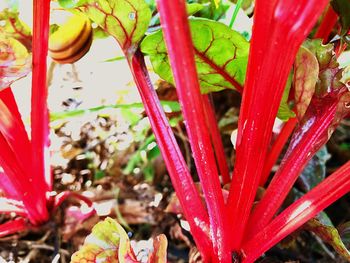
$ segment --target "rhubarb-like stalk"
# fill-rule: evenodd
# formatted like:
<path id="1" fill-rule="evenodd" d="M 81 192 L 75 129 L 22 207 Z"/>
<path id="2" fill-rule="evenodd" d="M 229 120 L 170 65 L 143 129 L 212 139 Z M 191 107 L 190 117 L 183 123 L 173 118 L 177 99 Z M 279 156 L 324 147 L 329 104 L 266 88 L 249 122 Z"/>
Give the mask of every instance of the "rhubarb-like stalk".
<path id="1" fill-rule="evenodd" d="M 208 95 L 202 95 L 205 118 L 207 125 L 208 130 L 209 130 L 218 166 L 222 179 L 223 184 L 226 184 L 230 182 L 229 170 L 222 141 L 219 128 L 217 122 L 213 105 L 212 104 Z"/>
<path id="2" fill-rule="evenodd" d="M 50 4 L 50 0 L 33 0 L 34 11 L 33 14 L 34 19 L 33 28 L 33 57 L 32 61 L 33 65 L 32 74 L 31 114 L 31 131 L 32 153 L 32 172 L 33 182 L 41 196 L 41 200 L 36 204 L 38 209 L 42 215 L 42 220 L 45 221 L 48 217 L 46 205 L 46 193 L 52 190 L 52 180 L 48 160 L 49 150 L 48 152 L 49 142 L 49 129 L 48 124 L 49 122 L 47 104 L 47 97 L 48 93 L 47 86 L 47 75 L 46 77 L 47 67 L 48 39 L 49 29 Z"/>
<path id="3" fill-rule="evenodd" d="M 305 120 L 294 134 L 286 154 L 283 159 L 279 169 L 272 180 L 263 197 L 259 202 L 251 214 L 245 238 L 249 239 L 255 234 L 262 230 L 271 220 L 282 204 L 298 177 L 312 157 L 327 141 L 340 120 L 337 115 L 339 101 L 340 97 L 343 92 L 338 96 L 333 97 L 331 96 L 313 99 L 305 116 Z"/>
<path id="4" fill-rule="evenodd" d="M 304 224 L 338 199 L 350 191 L 350 163 L 349 161 L 321 183 L 290 206 L 273 220 L 269 225 L 242 245 L 242 249 L 245 256 L 244 263 L 248 263 L 253 262 L 263 253 L 276 244 L 281 240 Z"/>
<path id="5" fill-rule="evenodd" d="M 329 5 L 326 13 L 323 18 L 321 23 L 318 28 L 314 36 L 314 38 L 318 38 L 323 39 L 323 44 L 327 43 L 329 36 L 332 31 L 332 30 L 338 19 L 338 15 L 337 14 L 330 5 Z"/>
<path id="6" fill-rule="evenodd" d="M 231 244 L 233 250 L 238 250 L 240 246 L 256 192 L 264 166 L 272 134 L 272 128 L 280 103 L 288 76 L 300 45 L 312 28 L 317 19 L 328 2 L 327 0 L 299 0 L 271 1 L 257 0 L 255 8 L 253 31 L 249 57 L 247 75 L 243 95 L 241 110 L 238 127 L 236 162 L 229 195 L 228 210 L 230 216 Z"/>
<path id="7" fill-rule="evenodd" d="M 186 1 L 182 0 L 158 0 L 157 5 L 159 13 L 165 41 L 174 78 L 175 85 L 182 110 L 191 147 L 194 159 L 206 202 L 210 221 L 210 230 L 215 256 L 213 260 L 219 262 L 229 262 L 231 257 L 230 251 L 228 247 L 226 225 L 226 218 L 224 210 L 224 202 L 214 154 L 211 143 L 209 132 L 206 127 L 198 77 L 195 64 L 193 45 L 186 10 Z"/>
<path id="8" fill-rule="evenodd" d="M 273 166 L 277 161 L 282 151 L 293 131 L 297 123 L 297 118 L 292 118 L 287 121 L 278 135 L 271 148 L 267 156 L 264 166 L 262 174 L 259 185 L 263 187 L 268 179 Z"/>
<path id="9" fill-rule="evenodd" d="M 191 176 L 171 128 L 166 117 L 152 84 L 149 78 L 142 54 L 137 52 L 129 62 L 136 83 L 140 94 L 153 131 L 167 168 L 178 198 L 183 209 L 186 218 L 190 225 L 192 235 L 204 259 L 210 261 L 212 250 L 212 246 L 209 237 L 209 221 L 207 213 Z"/>

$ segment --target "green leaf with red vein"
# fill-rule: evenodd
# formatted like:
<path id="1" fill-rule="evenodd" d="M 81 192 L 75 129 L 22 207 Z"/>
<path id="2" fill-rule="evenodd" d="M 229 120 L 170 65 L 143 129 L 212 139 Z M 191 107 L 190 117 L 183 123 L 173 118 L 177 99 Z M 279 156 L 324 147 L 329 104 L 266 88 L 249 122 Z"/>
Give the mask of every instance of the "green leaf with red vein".
<path id="1" fill-rule="evenodd" d="M 278 111 L 277 116 L 280 120 L 284 121 L 288 121 L 291 118 L 295 117 L 295 113 L 290 109 L 288 102 L 290 91 L 292 84 L 292 74 L 290 74 L 287 81 L 286 85 Z"/>
<path id="2" fill-rule="evenodd" d="M 9 37 L 17 39 L 19 41 L 30 51 L 32 47 L 32 38 L 31 31 L 28 25 L 27 25 L 22 21 L 18 18 L 19 13 L 17 12 L 12 11 L 8 9 L 4 9 L 0 14 L 0 22 L 4 24 L 0 27 L 0 34 Z"/>
<path id="3" fill-rule="evenodd" d="M 332 246 L 337 252 L 339 254 L 345 258 L 346 259 L 350 261 L 350 253 L 347 249 L 342 240 L 337 229 L 332 225 L 328 223 L 324 222 L 322 222 L 315 218 L 307 222 L 305 226 L 306 229 L 314 233 L 318 236 L 325 242 Z"/>
<path id="4" fill-rule="evenodd" d="M 30 56 L 26 48 L 17 40 L 13 38 L 9 38 L 0 33 L 0 90 L 7 87 L 15 81 L 20 78 L 24 77 L 30 72 L 31 68 L 31 61 Z"/>
<path id="5" fill-rule="evenodd" d="M 249 43 L 238 33 L 221 23 L 204 19 L 189 19 L 191 29 L 196 63 L 198 75 L 200 82 L 202 94 L 215 91 L 219 91 L 226 88 L 231 89 L 236 89 L 242 92 L 242 87 L 244 83 L 249 49 Z M 162 31 L 158 31 L 144 38 L 141 44 L 141 49 L 143 53 L 149 55 L 155 72 L 162 78 L 170 83 L 174 83 L 166 48 L 163 37 Z"/>
<path id="6" fill-rule="evenodd" d="M 124 51 L 133 53 L 136 49 L 140 40 L 142 39 L 148 27 L 151 17 L 151 12 L 146 2 L 142 0 L 88 0 L 78 8 L 82 11 L 93 21 L 108 33 L 116 39 Z"/>
<path id="7" fill-rule="evenodd" d="M 100 222 L 93 227 L 92 232 L 85 240 L 83 247 L 77 252 L 72 255 L 71 263 L 78 263 L 82 262 L 93 263 L 103 262 L 107 263 L 122 262 L 128 263 L 139 262 L 136 257 L 131 247 L 129 237 L 121 225 L 111 218 L 106 218 L 104 221 Z M 165 235 L 160 235 L 155 238 L 154 243 L 154 249 L 149 259 L 148 263 L 166 263 L 166 258 L 167 241 Z"/>
<path id="8" fill-rule="evenodd" d="M 319 70 L 319 65 L 316 56 L 309 50 L 305 47 L 302 46 L 299 50 L 296 57 L 294 65 L 294 80 L 295 96 L 297 116 L 300 121 L 305 113 L 310 103 L 312 97 L 315 91 L 315 86 L 317 82 L 318 78 Z"/>

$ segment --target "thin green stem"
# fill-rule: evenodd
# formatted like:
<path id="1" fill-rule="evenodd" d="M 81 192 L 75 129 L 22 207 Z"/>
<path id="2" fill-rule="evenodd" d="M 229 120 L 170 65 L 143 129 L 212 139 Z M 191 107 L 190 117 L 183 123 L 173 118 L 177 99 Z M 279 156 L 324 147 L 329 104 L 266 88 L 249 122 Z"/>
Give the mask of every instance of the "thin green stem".
<path id="1" fill-rule="evenodd" d="M 235 8 L 235 9 L 230 21 L 229 27 L 232 28 L 235 21 L 237 17 L 239 11 L 242 5 L 243 1 L 244 0 L 238 0 L 236 5 Z"/>

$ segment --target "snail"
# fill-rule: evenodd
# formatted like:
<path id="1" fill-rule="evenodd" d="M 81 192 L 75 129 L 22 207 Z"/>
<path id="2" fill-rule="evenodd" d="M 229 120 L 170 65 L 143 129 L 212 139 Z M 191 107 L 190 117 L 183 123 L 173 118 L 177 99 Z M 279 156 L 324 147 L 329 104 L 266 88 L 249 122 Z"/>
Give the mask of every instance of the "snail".
<path id="1" fill-rule="evenodd" d="M 92 28 L 90 20 L 86 17 L 81 15 L 74 15 L 64 24 L 56 31 L 50 35 L 49 42 L 49 54 L 54 61 L 61 64 L 73 63 L 77 61 L 85 55 L 89 51 L 92 41 L 93 36 L 92 32 Z"/>

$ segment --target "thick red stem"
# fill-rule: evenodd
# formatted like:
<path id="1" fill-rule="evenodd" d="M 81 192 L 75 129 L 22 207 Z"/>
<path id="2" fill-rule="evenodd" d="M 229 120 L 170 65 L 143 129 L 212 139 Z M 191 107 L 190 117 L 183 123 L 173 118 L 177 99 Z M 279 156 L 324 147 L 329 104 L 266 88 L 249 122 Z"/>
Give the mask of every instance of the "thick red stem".
<path id="1" fill-rule="evenodd" d="M 209 263 L 212 252 L 212 245 L 209 236 L 209 221 L 207 213 L 184 160 L 174 135 L 159 101 L 157 95 L 149 78 L 142 54 L 136 53 L 129 62 L 133 74 L 147 114 L 149 118 L 151 125 L 164 160 L 177 195 L 184 212 L 186 218 L 190 224 L 191 232 L 200 251 L 204 259 Z"/>
<path id="2" fill-rule="evenodd" d="M 268 179 L 272 169 L 274 165 L 277 161 L 283 149 L 286 144 L 296 125 L 298 121 L 297 118 L 292 118 L 287 121 L 278 135 L 271 148 L 267 156 L 266 162 L 265 162 L 262 174 L 259 185 L 263 187 Z"/>
<path id="3" fill-rule="evenodd" d="M 261 231 L 246 242 L 242 246 L 243 255 L 245 255 L 244 263 L 248 263 L 253 262 L 263 253 L 315 216 L 331 204 L 350 191 L 350 162 L 348 162 L 330 176 L 317 186 L 290 206 L 273 220 L 270 224 Z"/>
<path id="4" fill-rule="evenodd" d="M 48 217 L 46 209 L 46 193 L 52 190 L 52 179 L 48 161 L 49 153 L 48 146 L 49 148 L 49 129 L 48 124 L 49 122 L 47 104 L 47 97 L 48 93 L 47 86 L 47 75 L 46 77 L 47 67 L 48 39 L 49 29 L 50 4 L 50 0 L 33 0 L 34 11 L 33 14 L 34 19 L 33 32 L 33 57 L 32 61 L 33 65 L 32 76 L 31 114 L 31 125 L 32 157 L 32 173 L 34 173 L 33 181 L 42 197 L 41 203 L 37 205 L 41 212 L 43 221 L 45 221 Z"/>
<path id="5" fill-rule="evenodd" d="M 193 45 L 187 16 L 185 0 L 158 0 L 157 4 L 166 45 L 173 73 L 176 88 L 183 114 L 190 143 L 194 159 L 206 202 L 210 221 L 210 231 L 215 255 L 214 262 L 229 262 L 231 257 L 227 240 L 228 234 L 225 230 L 227 226 L 224 208 L 224 202 L 216 164 L 215 157 L 211 144 L 209 132 L 207 129 L 204 117 L 204 111 L 200 91 L 200 87 L 195 64 Z"/>
<path id="6" fill-rule="evenodd" d="M 314 38 L 318 38 L 323 39 L 323 44 L 326 44 L 328 40 L 329 36 L 332 31 L 332 30 L 338 19 L 338 16 L 331 6 L 329 4 L 329 6 L 325 15 L 314 36 Z"/>
<path id="7" fill-rule="evenodd" d="M 12 220 L 0 225 L 0 238 L 6 236 L 19 232 L 26 230 L 28 227 L 26 220 L 23 218 L 17 218 L 13 220 Z"/>
<path id="8" fill-rule="evenodd" d="M 286 154 L 283 159 L 279 169 L 272 180 L 263 197 L 259 202 L 253 211 L 249 219 L 249 223 L 245 237 L 246 239 L 250 239 L 252 236 L 260 231 L 269 223 L 280 207 L 300 174 L 313 155 L 326 143 L 333 131 L 334 127 L 333 123 L 338 106 L 339 100 L 330 98 L 331 102 L 327 102 L 327 98 L 322 98 L 317 105 L 310 105 L 310 110 L 306 114 L 311 117 L 306 116 L 306 120 L 297 130 L 293 136 Z"/>
<path id="9" fill-rule="evenodd" d="M 251 209 L 263 170 L 271 138 L 273 125 L 280 103 L 288 76 L 300 45 L 312 28 L 317 19 L 328 2 L 327 0 L 290 0 L 280 1 L 274 0 L 270 1 L 256 0 L 252 39 L 250 49 L 247 75 L 243 95 L 241 110 L 238 127 L 236 162 L 229 195 L 228 210 L 230 216 L 231 246 L 232 250 L 239 250 Z"/>
<path id="10" fill-rule="evenodd" d="M 205 118 L 208 130 L 209 130 L 213 147 L 221 176 L 222 176 L 222 181 L 224 185 L 230 182 L 229 170 L 221 137 L 220 132 L 215 114 L 214 108 L 212 104 L 208 95 L 202 95 Z"/>

